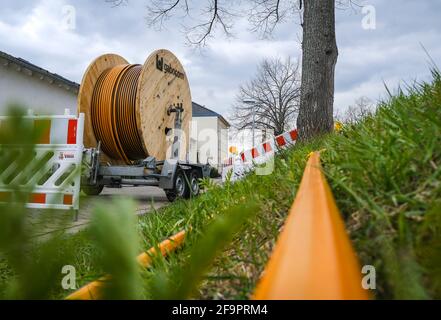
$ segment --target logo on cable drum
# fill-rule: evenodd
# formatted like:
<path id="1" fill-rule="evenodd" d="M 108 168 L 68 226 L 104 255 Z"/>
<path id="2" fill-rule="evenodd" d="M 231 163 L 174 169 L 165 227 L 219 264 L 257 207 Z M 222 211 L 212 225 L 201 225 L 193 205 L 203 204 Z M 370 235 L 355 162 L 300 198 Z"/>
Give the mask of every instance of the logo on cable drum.
<path id="1" fill-rule="evenodd" d="M 173 74 L 176 77 L 182 79 L 186 78 L 185 77 L 183 72 L 179 71 L 171 66 L 170 64 L 164 63 L 164 61 L 163 57 L 159 58 L 159 55 L 156 55 L 156 68 L 162 72 L 167 73 Z"/>

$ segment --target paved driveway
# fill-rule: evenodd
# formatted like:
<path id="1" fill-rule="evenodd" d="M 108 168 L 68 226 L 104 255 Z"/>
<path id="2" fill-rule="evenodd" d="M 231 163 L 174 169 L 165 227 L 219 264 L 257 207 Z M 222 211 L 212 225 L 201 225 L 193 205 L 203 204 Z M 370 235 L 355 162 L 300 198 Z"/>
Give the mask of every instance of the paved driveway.
<path id="1" fill-rule="evenodd" d="M 163 190 L 157 187 L 141 186 L 139 187 L 109 188 L 105 188 L 101 194 L 97 196 L 93 196 L 81 197 L 80 204 L 80 209 L 78 219 L 67 226 L 66 231 L 69 233 L 75 233 L 87 226 L 92 216 L 94 206 L 100 201 L 108 201 L 120 197 L 133 199 L 137 204 L 135 214 L 139 215 L 148 213 L 153 208 L 157 209 L 170 203 L 167 199 Z M 44 228 L 34 228 L 39 230 L 35 236 L 44 238 L 47 235 L 51 234 L 58 224 L 54 221 L 53 226 L 46 221 Z M 38 218 L 41 214 L 41 210 L 32 210 L 30 213 L 31 217 L 30 222 L 32 224 L 39 224 L 41 223 Z"/>
<path id="2" fill-rule="evenodd" d="M 97 201 L 105 201 L 117 198 L 132 198 L 137 204 L 136 214 L 141 214 L 151 210 L 152 206 L 157 209 L 169 203 L 163 190 L 156 187 L 140 186 L 138 187 L 108 188 L 104 188 L 103 192 L 98 196 L 94 196 L 82 197 L 80 203 L 80 218 L 89 219 L 92 210 Z"/>

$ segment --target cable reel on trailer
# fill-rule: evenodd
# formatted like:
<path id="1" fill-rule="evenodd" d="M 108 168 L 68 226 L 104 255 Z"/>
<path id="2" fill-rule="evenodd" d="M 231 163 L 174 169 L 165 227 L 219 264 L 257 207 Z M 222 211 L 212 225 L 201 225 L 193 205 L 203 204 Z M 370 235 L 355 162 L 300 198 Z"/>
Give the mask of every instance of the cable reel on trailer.
<path id="1" fill-rule="evenodd" d="M 149 56 L 143 65 L 129 63 L 119 55 L 113 54 L 102 55 L 93 61 L 85 72 L 80 88 L 78 100 L 78 111 L 85 114 L 84 144 L 90 154 L 90 160 L 87 165 L 89 173 L 83 190 L 87 194 L 96 195 L 101 192 L 103 186 L 118 187 L 125 185 L 145 185 L 158 186 L 166 191 L 167 199 L 186 198 L 199 194 L 199 181 L 209 170 L 203 164 L 192 164 L 188 163 L 190 121 L 192 117 L 192 102 L 188 79 L 180 62 L 170 51 L 162 49 L 154 52 Z"/>

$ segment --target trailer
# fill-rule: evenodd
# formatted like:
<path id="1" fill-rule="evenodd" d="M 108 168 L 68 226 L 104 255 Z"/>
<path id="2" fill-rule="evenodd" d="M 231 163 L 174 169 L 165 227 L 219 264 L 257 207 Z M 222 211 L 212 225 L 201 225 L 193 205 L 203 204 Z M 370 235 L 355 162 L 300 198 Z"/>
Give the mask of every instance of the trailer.
<path id="1" fill-rule="evenodd" d="M 187 198 L 198 195 L 200 191 L 199 180 L 210 175 L 211 168 L 208 164 L 191 163 L 189 155 L 189 134 L 192 116 L 191 94 L 187 77 L 182 65 L 176 56 L 168 50 L 162 49 L 152 52 L 143 65 L 130 63 L 118 54 L 106 54 L 98 57 L 87 68 L 81 83 L 78 100 L 78 112 L 85 114 L 84 141 L 83 174 L 81 179 L 82 189 L 87 195 L 98 195 L 104 187 L 119 188 L 126 186 L 155 186 L 163 189 L 170 201 L 180 198 Z"/>
<path id="2" fill-rule="evenodd" d="M 209 176 L 211 168 L 209 165 L 198 164 L 181 161 L 174 159 L 169 159 L 161 161 L 157 161 L 154 157 L 149 157 L 141 161 L 137 165 L 108 166 L 100 164 L 99 160 L 100 152 L 100 148 L 93 148 L 89 149 L 85 149 L 83 155 L 83 167 L 88 168 L 83 173 L 81 179 L 81 189 L 88 195 L 99 195 L 104 187 L 115 188 L 121 188 L 125 186 L 153 186 L 158 187 L 164 190 L 169 201 L 173 201 L 180 197 L 185 199 L 196 196 L 200 193 L 200 179 Z"/>
<path id="3" fill-rule="evenodd" d="M 182 115 L 184 108 L 182 104 L 178 104 L 169 106 L 167 115 L 176 114 L 174 130 L 170 131 L 175 133 L 171 150 L 172 158 L 164 160 L 158 160 L 154 157 L 150 156 L 132 165 L 113 165 L 109 164 L 105 165 L 100 161 L 101 149 L 101 141 L 98 141 L 98 148 L 86 148 L 83 152 L 83 167 L 81 181 L 81 189 L 88 195 L 99 195 L 102 191 L 104 187 L 115 188 L 121 188 L 125 186 L 153 186 L 158 187 L 164 190 L 168 200 L 173 201 L 180 198 L 186 199 L 196 196 L 200 193 L 200 181 L 202 178 L 209 177 L 212 167 L 208 164 L 191 163 L 187 161 L 182 161 L 178 159 L 181 144 L 180 137 L 182 122 Z"/>

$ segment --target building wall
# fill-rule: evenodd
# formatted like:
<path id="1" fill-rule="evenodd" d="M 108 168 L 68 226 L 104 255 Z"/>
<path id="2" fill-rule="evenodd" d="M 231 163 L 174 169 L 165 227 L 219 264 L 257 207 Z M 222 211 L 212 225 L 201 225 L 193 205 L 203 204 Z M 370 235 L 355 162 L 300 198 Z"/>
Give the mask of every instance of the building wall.
<path id="1" fill-rule="evenodd" d="M 228 157 L 228 127 L 217 117 L 193 117 L 192 127 L 191 131 L 190 154 L 189 159 L 193 162 L 199 161 L 201 163 L 206 164 L 207 162 L 220 170 L 222 167 L 222 162 Z"/>
<path id="2" fill-rule="evenodd" d="M 64 114 L 64 109 L 70 109 L 71 114 L 75 114 L 77 110 L 77 93 L 53 83 L 49 83 L 46 79 L 40 80 L 39 74 L 30 75 L 29 70 L 17 71 L 13 64 L 8 66 L 0 66 L 0 115 L 5 115 L 8 104 L 13 102 L 21 104 L 27 109 L 33 109 L 35 114 Z"/>
<path id="3" fill-rule="evenodd" d="M 217 123 L 217 117 L 194 117 L 192 124 L 196 126 L 197 129 L 193 129 L 197 134 L 197 147 L 196 149 L 197 155 L 195 158 L 199 160 L 199 162 L 204 164 L 208 163 L 213 166 L 218 166 L 218 139 L 217 134 L 218 130 Z"/>
<path id="4" fill-rule="evenodd" d="M 218 129 L 219 134 L 218 145 L 218 160 L 219 168 L 221 168 L 221 166 L 224 160 L 228 158 L 228 142 L 229 138 L 228 133 L 228 128 L 223 121 L 222 121 L 218 118 L 217 123 L 218 121 L 218 125 L 219 131 Z"/>

